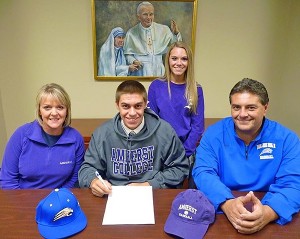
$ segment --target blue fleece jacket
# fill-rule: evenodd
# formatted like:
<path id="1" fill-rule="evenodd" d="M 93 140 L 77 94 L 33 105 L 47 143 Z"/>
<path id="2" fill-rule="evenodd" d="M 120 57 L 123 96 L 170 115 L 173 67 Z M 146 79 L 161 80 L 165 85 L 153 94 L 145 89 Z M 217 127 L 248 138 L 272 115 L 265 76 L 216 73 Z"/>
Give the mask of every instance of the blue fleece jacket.
<path id="1" fill-rule="evenodd" d="M 78 171 L 84 158 L 84 146 L 83 139 L 78 131 L 70 127 L 65 127 L 63 133 L 59 139 L 54 145 L 50 147 L 46 144 L 42 134 L 42 128 L 36 120 L 35 122 L 28 123 L 18 128 L 13 134 L 7 144 L 3 158 L 1 174 L 0 178 L 3 189 L 21 189 L 30 188 L 34 189 L 41 188 L 57 188 L 64 187 L 68 188 L 73 187 L 78 178 Z"/>
<path id="2" fill-rule="evenodd" d="M 230 190 L 245 191 L 265 191 L 266 193 L 262 200 L 262 204 L 270 206 L 279 216 L 277 223 L 284 224 L 292 220 L 292 215 L 298 212 L 300 208 L 300 144 L 299 137 L 291 131 L 278 123 L 265 118 L 260 134 L 247 146 L 237 135 L 234 129 L 234 123 L 231 117 L 222 120 L 207 129 L 202 138 L 196 153 L 196 160 L 192 175 L 199 190 L 203 191 L 214 205 L 216 210 L 220 210 L 219 206 L 228 199 L 235 198 Z"/>

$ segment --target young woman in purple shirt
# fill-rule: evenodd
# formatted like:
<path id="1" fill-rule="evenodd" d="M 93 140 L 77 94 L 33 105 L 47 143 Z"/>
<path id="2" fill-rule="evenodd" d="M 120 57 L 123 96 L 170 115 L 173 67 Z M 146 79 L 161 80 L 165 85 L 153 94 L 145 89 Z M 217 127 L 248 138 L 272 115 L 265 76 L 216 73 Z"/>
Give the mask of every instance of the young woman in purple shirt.
<path id="1" fill-rule="evenodd" d="M 204 130 L 204 100 L 202 87 L 197 83 L 194 77 L 194 70 L 192 53 L 188 45 L 183 42 L 174 42 L 169 48 L 165 58 L 165 74 L 161 79 L 157 79 L 152 82 L 149 87 L 148 96 L 149 101 L 148 106 L 162 118 L 172 125 L 184 146 L 187 156 L 190 160 L 191 168 L 193 165 L 195 151 Z M 190 187 L 194 187 L 194 186 L 190 179 Z"/>

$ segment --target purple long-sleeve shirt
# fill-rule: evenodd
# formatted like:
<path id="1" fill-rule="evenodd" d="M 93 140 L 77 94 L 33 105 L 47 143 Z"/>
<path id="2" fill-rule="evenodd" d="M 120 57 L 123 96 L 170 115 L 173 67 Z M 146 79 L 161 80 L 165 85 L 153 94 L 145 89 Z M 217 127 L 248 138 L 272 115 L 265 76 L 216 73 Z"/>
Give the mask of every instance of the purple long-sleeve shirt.
<path id="1" fill-rule="evenodd" d="M 198 143 L 204 131 L 204 100 L 202 87 L 200 86 L 197 87 L 198 93 L 198 99 L 197 114 L 191 113 L 187 106 L 188 106 L 187 100 L 184 98 L 185 92 L 186 84 L 175 84 L 170 82 L 171 93 L 171 97 L 169 96 L 168 89 L 168 84 L 166 80 L 156 79 L 150 84 L 148 92 L 148 99 L 149 101 L 148 106 L 163 119 L 170 123 L 175 130 L 185 148 L 187 157 L 188 157 L 194 153 Z"/>
<path id="2" fill-rule="evenodd" d="M 78 172 L 84 157 L 84 146 L 83 139 L 78 131 L 70 127 L 66 127 L 58 141 L 52 146 L 47 145 L 42 135 L 42 128 L 36 120 L 35 122 L 28 123 L 18 128 L 13 134 L 7 144 L 3 159 L 0 179 L 1 187 L 4 189 L 21 189 L 30 188 L 34 189 L 41 188 L 57 188 L 64 187 L 68 188 L 73 187 L 78 179 Z"/>

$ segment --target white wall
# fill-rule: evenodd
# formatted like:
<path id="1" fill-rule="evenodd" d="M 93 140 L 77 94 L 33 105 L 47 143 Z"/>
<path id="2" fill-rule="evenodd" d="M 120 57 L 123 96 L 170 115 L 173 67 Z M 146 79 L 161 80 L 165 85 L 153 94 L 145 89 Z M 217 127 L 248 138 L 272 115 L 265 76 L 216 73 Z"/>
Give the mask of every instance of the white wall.
<path id="1" fill-rule="evenodd" d="M 276 85 L 280 82 L 282 75 L 282 57 L 287 40 L 287 35 L 289 11 L 289 1 L 233 0 L 228 1 L 216 0 L 210 0 L 208 1 L 199 1 L 199 7 L 196 52 L 196 74 L 199 80 L 204 86 L 206 106 L 206 115 L 218 117 L 228 115 L 230 111 L 228 98 L 229 92 L 235 83 L 245 77 L 252 78 L 263 82 L 268 88 L 272 85 Z M 275 93 L 269 89 L 271 99 Z"/>
<path id="2" fill-rule="evenodd" d="M 299 90 L 300 82 L 300 32 L 299 28 L 300 24 L 300 0 L 293 0 L 291 2 L 288 21 L 289 19 L 287 30 L 288 28 L 287 36 L 288 36 L 287 40 L 283 46 L 281 47 L 283 52 L 285 53 L 281 62 L 282 74 L 280 80 L 276 86 L 276 93 L 272 99 L 273 103 L 272 117 L 276 119 L 285 125 L 289 127 L 298 133 L 298 137 L 300 134 L 300 112 L 299 108 L 300 98 Z"/>
<path id="3" fill-rule="evenodd" d="M 0 153 L 1 159 L 0 157 L 0 162 L 2 162 L 2 154 L 3 154 L 6 143 L 6 140 L 7 138 L 5 124 L 6 126 L 4 119 L 4 113 L 2 108 L 2 104 L 1 89 L 0 90 Z M 0 167 L 1 169 L 1 165 Z"/>
<path id="4" fill-rule="evenodd" d="M 93 80 L 91 0 L 0 0 L 0 42 L 1 46 L 0 55 L 0 118 L 1 137 L 0 157 L 2 158 L 4 143 L 18 126 L 34 119 L 35 99 L 37 90 L 45 83 L 55 82 L 65 87 L 72 99 L 72 118 L 103 118 L 112 117 L 116 112 L 114 104 L 114 93 L 117 86 L 120 82 L 114 81 L 106 82 Z M 300 99 L 298 94 L 300 69 L 299 65 L 300 45 L 299 27 L 300 23 L 300 0 L 198 0 L 198 12 L 195 51 L 196 75 L 198 82 L 204 86 L 206 117 L 226 117 L 229 113 L 228 94 L 233 85 L 244 77 L 248 77 L 262 81 L 268 88 L 271 100 L 271 105 L 269 115 L 272 119 L 282 122 L 300 134 L 299 115 L 298 104 Z M 149 87 L 149 82 L 143 82 L 144 86 Z"/>

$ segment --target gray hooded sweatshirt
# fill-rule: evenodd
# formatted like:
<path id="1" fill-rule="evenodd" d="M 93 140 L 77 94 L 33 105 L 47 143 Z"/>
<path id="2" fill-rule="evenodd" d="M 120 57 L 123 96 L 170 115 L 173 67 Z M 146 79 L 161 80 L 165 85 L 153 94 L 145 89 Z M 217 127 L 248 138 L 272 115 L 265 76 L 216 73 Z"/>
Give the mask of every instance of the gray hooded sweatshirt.
<path id="1" fill-rule="evenodd" d="M 95 171 L 97 170 L 101 176 L 113 185 L 126 185 L 134 182 L 138 183 L 147 182 L 154 188 L 179 188 L 189 173 L 189 163 L 186 157 L 184 147 L 171 126 L 165 121 L 161 119 L 150 109 L 145 109 L 144 120 L 145 118 L 145 124 L 142 130 L 138 133 L 132 136 L 127 136 L 121 125 L 121 118 L 119 114 L 99 127 L 93 132 L 89 146 L 85 154 L 84 161 L 79 171 L 79 183 L 80 187 L 89 187 L 92 180 L 95 179 Z"/>

